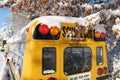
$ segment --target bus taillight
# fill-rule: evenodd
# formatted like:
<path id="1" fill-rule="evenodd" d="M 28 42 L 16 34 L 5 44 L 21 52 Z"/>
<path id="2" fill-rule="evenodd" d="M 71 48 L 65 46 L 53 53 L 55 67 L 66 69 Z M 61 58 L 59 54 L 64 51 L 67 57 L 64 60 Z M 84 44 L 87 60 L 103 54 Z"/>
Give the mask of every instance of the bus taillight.
<path id="1" fill-rule="evenodd" d="M 55 27 L 51 27 L 50 30 L 50 34 L 54 36 L 56 36 L 59 32 L 59 30 L 57 26 L 53 26 Z"/>
<path id="2" fill-rule="evenodd" d="M 48 80 L 57 80 L 53 77 L 49 77 L 51 78 L 48 78 Z"/>
<path id="3" fill-rule="evenodd" d="M 98 31 L 95 32 L 95 37 L 98 38 L 100 38 L 101 33 Z"/>
<path id="4" fill-rule="evenodd" d="M 98 68 L 97 70 L 97 74 L 100 75 L 101 75 L 105 72 L 104 71 L 102 68 Z"/>
<path id="5" fill-rule="evenodd" d="M 99 37 L 104 38 L 106 37 L 106 34 L 103 32 L 101 32 L 101 36 Z"/>
<path id="6" fill-rule="evenodd" d="M 105 32 L 95 31 L 95 40 L 100 41 L 104 41 L 106 36 L 106 33 Z"/>
<path id="7" fill-rule="evenodd" d="M 47 25 L 45 24 L 41 24 L 38 29 L 38 31 L 41 33 L 39 34 L 46 35 L 49 33 L 49 29 Z"/>

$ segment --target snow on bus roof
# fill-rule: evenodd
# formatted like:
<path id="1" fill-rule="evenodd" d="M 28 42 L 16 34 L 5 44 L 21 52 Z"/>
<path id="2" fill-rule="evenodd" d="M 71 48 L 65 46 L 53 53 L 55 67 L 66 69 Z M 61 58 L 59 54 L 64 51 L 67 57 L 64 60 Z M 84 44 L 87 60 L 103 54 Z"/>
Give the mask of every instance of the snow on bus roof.
<path id="1" fill-rule="evenodd" d="M 94 27 L 95 31 L 105 32 L 106 34 L 106 31 L 104 27 L 106 25 L 102 24 L 98 24 Z"/>
<path id="2" fill-rule="evenodd" d="M 54 25 L 59 27 L 60 28 L 62 22 L 66 22 L 70 23 L 68 22 L 73 23 L 77 23 L 82 26 L 88 26 L 88 21 L 86 19 L 79 17 L 81 18 L 72 17 L 58 16 L 42 16 L 44 17 L 40 17 L 35 20 L 39 20 L 39 23 L 47 24 L 49 26 L 54 26 Z"/>

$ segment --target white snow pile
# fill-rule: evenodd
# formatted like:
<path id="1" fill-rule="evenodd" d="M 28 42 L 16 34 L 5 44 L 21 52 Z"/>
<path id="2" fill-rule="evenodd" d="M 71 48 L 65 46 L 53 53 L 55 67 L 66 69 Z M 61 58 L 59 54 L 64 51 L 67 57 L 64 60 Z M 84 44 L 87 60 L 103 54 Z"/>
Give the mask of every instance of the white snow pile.
<path id="1" fill-rule="evenodd" d="M 117 35 L 118 39 L 120 35 L 120 18 L 118 18 L 115 20 L 115 24 L 112 28 L 113 32 L 117 32 L 116 31 L 118 32 L 118 37 Z"/>
<path id="2" fill-rule="evenodd" d="M 11 25 L 7 26 L 8 25 L 4 24 L 4 27 L 0 29 L 0 40 L 4 40 L 2 39 L 6 40 L 10 38 L 13 34 L 12 30 L 11 29 Z"/>
<path id="3" fill-rule="evenodd" d="M 94 31 L 105 32 L 106 34 L 106 31 L 104 27 L 106 26 L 103 24 L 97 24 L 94 29 L 96 30 Z"/>
<path id="4" fill-rule="evenodd" d="M 68 22 L 77 23 L 82 26 L 88 26 L 88 21 L 87 21 L 83 18 L 79 17 L 81 18 L 70 17 L 58 16 L 44 16 L 39 18 L 38 17 L 39 23 L 47 24 L 49 26 L 53 26 L 53 24 L 59 27 L 60 29 L 61 23 L 62 22 Z"/>
<path id="5" fill-rule="evenodd" d="M 24 27 L 20 30 L 10 38 L 7 40 L 7 43 L 11 43 L 18 42 L 23 39 L 23 38 L 25 35 L 25 33 L 26 27 Z"/>
<path id="6" fill-rule="evenodd" d="M 6 64 L 5 59 L 5 58 L 3 54 L 1 52 L 0 57 L 0 80 L 2 80 L 3 74 L 4 76 L 4 69 L 6 65 L 5 62 Z"/>

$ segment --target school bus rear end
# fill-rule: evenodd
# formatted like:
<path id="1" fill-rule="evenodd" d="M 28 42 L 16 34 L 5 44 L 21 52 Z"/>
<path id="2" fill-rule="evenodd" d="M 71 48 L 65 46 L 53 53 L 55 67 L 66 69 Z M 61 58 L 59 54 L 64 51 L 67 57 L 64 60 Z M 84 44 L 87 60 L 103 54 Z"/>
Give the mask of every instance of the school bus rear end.
<path id="1" fill-rule="evenodd" d="M 77 26 L 76 23 L 70 22 L 61 22 L 61 29 L 57 29 L 56 27 L 57 26 L 53 24 L 52 29 L 48 31 L 48 29 L 45 24 L 40 23 L 40 21 L 37 21 L 30 25 L 28 34 L 27 35 L 27 41 L 25 50 L 24 57 L 22 72 L 22 80 L 104 80 L 108 79 L 107 64 L 106 44 L 104 39 L 101 40 L 97 39 L 94 38 L 95 31 L 93 29 L 90 33 L 86 33 L 90 35 L 89 36 L 85 36 L 85 38 L 82 36 L 86 34 L 82 33 L 81 32 L 82 38 L 78 38 L 69 36 L 69 40 L 65 35 L 70 31 L 74 31 Z M 43 27 L 46 29 L 44 30 L 43 30 L 39 27 Z M 96 35 L 98 38 L 100 34 L 98 33 Z M 40 34 L 38 33 L 41 32 Z M 54 29 L 53 27 L 54 25 Z M 53 29 L 53 33 L 52 31 Z"/>

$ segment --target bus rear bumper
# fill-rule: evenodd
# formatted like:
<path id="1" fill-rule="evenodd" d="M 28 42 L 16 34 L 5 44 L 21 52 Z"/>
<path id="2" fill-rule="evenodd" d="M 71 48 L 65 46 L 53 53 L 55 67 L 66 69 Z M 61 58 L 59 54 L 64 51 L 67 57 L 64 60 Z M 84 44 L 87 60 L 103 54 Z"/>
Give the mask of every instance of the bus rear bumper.
<path id="1" fill-rule="evenodd" d="M 110 76 L 111 75 L 104 75 L 106 76 L 97 77 L 96 80 L 108 80 Z"/>

